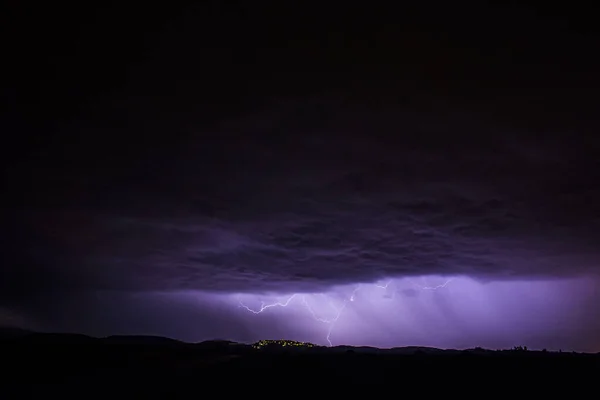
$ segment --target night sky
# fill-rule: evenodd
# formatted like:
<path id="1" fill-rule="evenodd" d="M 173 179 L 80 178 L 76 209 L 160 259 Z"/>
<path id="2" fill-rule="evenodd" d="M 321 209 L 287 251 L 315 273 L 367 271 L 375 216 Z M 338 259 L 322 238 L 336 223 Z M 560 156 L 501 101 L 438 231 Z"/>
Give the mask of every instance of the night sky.
<path id="1" fill-rule="evenodd" d="M 510 348 L 514 346 L 600 352 L 600 148 L 598 39 L 585 10 L 541 8 L 534 6 L 442 6 L 435 3 L 389 9 L 345 4 L 338 8 L 310 7 L 303 2 L 225 6 L 209 1 L 186 5 L 129 7 L 107 3 L 100 6 L 14 5 L 3 14 L 4 60 L 3 109 L 0 120 L 3 187 L 1 217 L 0 324 L 38 330 L 78 332 L 92 335 L 129 334 L 162 335 L 193 342 L 217 338 L 246 342 L 284 338 L 336 345 L 468 347 Z"/>

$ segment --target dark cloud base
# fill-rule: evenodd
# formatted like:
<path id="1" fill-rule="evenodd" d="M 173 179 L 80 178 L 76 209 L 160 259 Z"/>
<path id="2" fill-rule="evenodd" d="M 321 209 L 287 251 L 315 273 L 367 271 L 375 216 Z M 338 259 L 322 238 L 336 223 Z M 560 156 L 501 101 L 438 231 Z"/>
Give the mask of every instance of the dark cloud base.
<path id="1" fill-rule="evenodd" d="M 44 169 L 30 166 L 31 180 L 20 185 L 21 195 L 31 194 L 5 218 L 7 250 L 3 282 L 20 282 L 29 287 L 140 290 L 169 290 L 192 289 L 224 291 L 309 290 L 340 284 L 414 275 L 463 275 L 491 279 L 577 276 L 597 273 L 599 256 L 597 245 L 600 231 L 598 141 L 579 136 L 509 134 L 494 124 L 468 115 L 378 111 L 343 113 L 341 107 L 319 102 L 311 106 L 294 103 L 232 119 L 214 128 L 214 134 L 188 134 L 162 152 L 147 153 L 142 143 L 135 154 L 99 156 L 92 146 L 75 145 L 64 159 L 49 159 Z"/>

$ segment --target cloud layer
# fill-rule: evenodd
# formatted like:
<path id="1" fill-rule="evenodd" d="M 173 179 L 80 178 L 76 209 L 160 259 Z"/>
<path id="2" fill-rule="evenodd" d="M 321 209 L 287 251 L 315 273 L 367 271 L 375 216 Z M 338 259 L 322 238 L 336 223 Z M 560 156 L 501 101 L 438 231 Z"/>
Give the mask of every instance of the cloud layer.
<path id="1" fill-rule="evenodd" d="M 598 142 L 575 135 L 549 134 L 543 137 L 519 132 L 465 113 L 437 113 L 355 109 L 321 101 L 291 102 L 227 120 L 206 132 L 191 131 L 171 141 L 163 134 L 164 146 L 157 148 L 141 140 L 130 152 L 117 148 L 116 136 L 91 135 L 89 142 L 65 144 L 64 153 L 19 166 L 31 173 L 30 181 L 19 183 L 19 189 L 30 196 L 6 218 L 11 224 L 5 282 L 19 282 L 25 286 L 58 290 L 111 289 L 131 291 L 155 290 L 266 291 L 314 291 L 338 284 L 368 282 L 391 277 L 458 274 L 488 279 L 563 277 L 597 274 L 600 256 L 596 245 L 600 233 Z"/>

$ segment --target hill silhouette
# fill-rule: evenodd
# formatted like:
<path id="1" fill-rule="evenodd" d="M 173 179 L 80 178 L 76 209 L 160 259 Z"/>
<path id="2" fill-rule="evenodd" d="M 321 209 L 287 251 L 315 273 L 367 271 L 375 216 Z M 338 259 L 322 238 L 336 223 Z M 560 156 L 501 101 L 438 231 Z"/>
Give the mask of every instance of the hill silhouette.
<path id="1" fill-rule="evenodd" d="M 12 338 L 21 336 L 33 333 L 33 332 L 28 330 L 16 327 L 6 326 L 0 326 L 0 340 L 8 338 Z"/>
<path id="2" fill-rule="evenodd" d="M 566 383 L 569 379 L 597 370 L 600 366 L 600 355 L 566 352 L 531 351 L 523 347 L 497 351 L 478 348 L 465 350 L 440 349 L 425 347 L 403 347 L 387 349 L 345 346 L 325 347 L 300 342 L 281 340 L 267 340 L 249 344 L 221 340 L 187 343 L 168 338 L 152 336 L 113 336 L 98 338 L 77 334 L 41 333 L 3 330 L 0 345 L 3 367 L 3 393 L 17 393 L 22 396 L 55 395 L 65 398 L 85 393 L 87 398 L 127 398 L 138 396 L 145 398 L 175 398 L 180 396 L 201 395 L 206 391 L 243 389 L 248 393 L 265 394 L 281 392 L 283 385 L 292 391 L 319 390 L 336 390 L 340 393 L 350 392 L 355 388 L 368 388 L 372 391 L 384 393 L 388 386 L 397 384 L 408 385 L 436 382 L 431 390 L 442 390 L 445 384 L 468 381 L 478 385 L 510 382 L 528 385 L 544 382 Z"/>
<path id="3" fill-rule="evenodd" d="M 174 339 L 157 336 L 141 335 L 113 335 L 102 339 L 104 343 L 119 344 L 146 345 L 174 345 L 184 343 Z"/>

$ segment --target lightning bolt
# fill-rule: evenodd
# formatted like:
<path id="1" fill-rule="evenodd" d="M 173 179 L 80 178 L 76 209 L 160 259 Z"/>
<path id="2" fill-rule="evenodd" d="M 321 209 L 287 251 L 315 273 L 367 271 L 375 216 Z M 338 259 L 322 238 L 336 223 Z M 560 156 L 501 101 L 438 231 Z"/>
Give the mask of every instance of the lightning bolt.
<path id="1" fill-rule="evenodd" d="M 359 286 L 358 284 L 354 290 L 353 290 L 349 299 L 352 302 L 356 301 L 355 300 L 355 296 L 357 292 L 361 287 L 360 283 Z"/>
<path id="2" fill-rule="evenodd" d="M 388 283 L 384 285 L 375 284 L 375 287 L 381 288 L 383 289 L 387 289 L 388 287 L 392 282 L 393 281 L 388 281 Z"/>
<path id="3" fill-rule="evenodd" d="M 255 314 L 259 314 L 263 312 L 267 309 L 274 307 L 287 307 L 296 296 L 297 298 L 297 294 L 294 294 L 288 298 L 285 302 L 277 302 L 269 304 L 265 304 L 264 302 L 261 302 L 261 307 L 257 310 L 253 309 L 246 305 L 240 300 L 239 302 L 239 306 L 246 309 L 248 311 Z"/>
<path id="4" fill-rule="evenodd" d="M 335 313 L 333 318 L 329 319 L 322 318 L 317 315 L 314 310 L 307 301 L 306 296 L 303 296 L 303 303 L 310 313 L 315 320 L 325 323 L 329 325 L 327 332 L 326 339 L 330 347 L 332 346 L 331 337 L 332 332 L 334 327 L 336 323 L 339 319 L 341 315 L 347 304 L 348 300 L 344 300 L 341 307 L 336 307 L 331 300 L 329 303 L 330 307 L 332 307 Z"/>
<path id="5" fill-rule="evenodd" d="M 448 279 L 442 284 L 435 286 L 425 286 L 419 285 L 412 281 L 410 281 L 414 286 L 421 290 L 436 290 L 441 288 L 445 288 L 453 279 Z"/>
<path id="6" fill-rule="evenodd" d="M 385 285 L 375 284 L 375 287 L 382 289 L 386 292 L 385 293 L 384 297 L 390 298 L 393 299 L 395 298 L 396 291 L 395 290 L 391 291 L 391 295 L 388 295 L 388 288 L 392 282 L 390 279 Z"/>
<path id="7" fill-rule="evenodd" d="M 268 309 L 276 307 L 286 307 L 291 304 L 295 298 L 300 297 L 302 304 L 308 311 L 314 320 L 328 325 L 327 333 L 325 339 L 331 348 L 332 344 L 331 337 L 336 324 L 342 315 L 347 306 L 348 302 L 354 302 L 356 298 L 356 293 L 363 287 L 359 284 L 354 289 L 349 297 L 342 302 L 341 306 L 336 306 L 330 299 L 329 305 L 334 311 L 334 316 L 331 318 L 324 318 L 318 315 L 310 304 L 307 298 L 307 295 L 301 295 L 297 293 L 293 294 L 284 301 L 279 301 L 271 303 L 261 302 L 260 308 L 256 309 L 251 308 L 245 304 L 240 299 L 239 306 L 254 314 L 259 314 L 266 311 Z M 391 282 L 390 280 L 387 284 L 383 285 L 374 284 L 375 287 L 387 290 L 387 289 Z M 322 292 L 321 296 L 325 296 Z"/>

